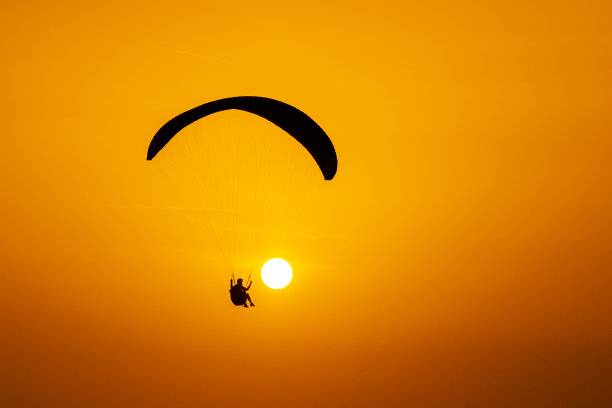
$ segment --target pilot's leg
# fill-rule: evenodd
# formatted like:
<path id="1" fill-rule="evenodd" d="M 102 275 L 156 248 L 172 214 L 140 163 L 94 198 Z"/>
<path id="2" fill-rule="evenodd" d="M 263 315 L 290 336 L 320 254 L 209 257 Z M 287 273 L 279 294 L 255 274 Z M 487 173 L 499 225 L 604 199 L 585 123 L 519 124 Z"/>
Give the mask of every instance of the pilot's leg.
<path id="1" fill-rule="evenodd" d="M 247 292 L 247 299 L 251 306 L 255 306 L 254 305 L 251 299 L 249 294 Z M 246 305 L 246 300 L 245 303 Z"/>

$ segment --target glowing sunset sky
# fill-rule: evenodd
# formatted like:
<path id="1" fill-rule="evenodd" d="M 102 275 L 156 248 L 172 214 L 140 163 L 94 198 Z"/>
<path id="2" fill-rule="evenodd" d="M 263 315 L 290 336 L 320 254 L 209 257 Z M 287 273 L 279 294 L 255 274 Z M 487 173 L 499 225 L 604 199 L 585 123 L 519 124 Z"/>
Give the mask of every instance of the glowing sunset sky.
<path id="1" fill-rule="evenodd" d="M 364 2 L 304 2 L 272 2 L 46 2 L 3 5 L 0 19 L 2 143 L 0 158 L 2 244 L 0 248 L 0 407 L 394 407 L 612 407 L 612 115 L 612 27 L 606 2 Z M 264 96 L 289 103 L 311 116 L 330 135 L 340 160 L 336 177 L 327 182 L 303 148 L 276 126 L 245 112 L 222 112 L 188 127 L 151 162 L 145 160 L 149 141 L 164 122 L 186 110 L 215 99 L 244 95 Z M 294 280 L 282 291 L 266 288 L 257 272 L 264 262 L 277 256 L 291 262 Z M 231 273 L 245 278 L 251 271 L 255 280 L 250 293 L 257 307 L 246 309 L 231 305 L 228 292 Z"/>

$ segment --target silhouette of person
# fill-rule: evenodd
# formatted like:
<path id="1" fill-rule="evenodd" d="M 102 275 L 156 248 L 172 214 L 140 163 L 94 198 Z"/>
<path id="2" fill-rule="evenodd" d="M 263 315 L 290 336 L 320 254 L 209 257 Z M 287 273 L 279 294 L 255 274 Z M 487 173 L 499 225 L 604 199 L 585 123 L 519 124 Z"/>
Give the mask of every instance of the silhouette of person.
<path id="1" fill-rule="evenodd" d="M 250 306 L 255 306 L 252 301 L 249 294 L 246 292 L 251 288 L 252 282 L 249 283 L 248 287 L 244 287 L 242 283 L 244 279 L 238 278 L 235 285 L 232 277 L 230 280 L 230 296 L 232 301 L 234 305 L 239 306 L 241 305 L 248 309 L 247 300 L 250 304 Z"/>

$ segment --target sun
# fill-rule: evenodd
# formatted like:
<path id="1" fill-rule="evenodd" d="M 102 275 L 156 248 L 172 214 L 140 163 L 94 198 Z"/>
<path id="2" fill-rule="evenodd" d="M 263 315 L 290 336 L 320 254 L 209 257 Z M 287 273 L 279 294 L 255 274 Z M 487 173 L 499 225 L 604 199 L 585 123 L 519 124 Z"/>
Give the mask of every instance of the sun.
<path id="1" fill-rule="evenodd" d="M 261 275 L 263 282 L 269 287 L 273 289 L 281 289 L 287 286 L 292 279 L 293 272 L 289 263 L 281 258 L 274 258 L 269 260 L 262 266 Z"/>

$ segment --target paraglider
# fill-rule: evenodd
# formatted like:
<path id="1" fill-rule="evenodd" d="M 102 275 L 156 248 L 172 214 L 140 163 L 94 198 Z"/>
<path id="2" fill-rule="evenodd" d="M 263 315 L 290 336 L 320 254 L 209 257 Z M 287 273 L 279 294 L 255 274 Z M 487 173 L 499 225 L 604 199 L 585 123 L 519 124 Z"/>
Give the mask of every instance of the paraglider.
<path id="1" fill-rule="evenodd" d="M 250 288 L 252 284 L 249 277 L 249 283 L 247 287 L 244 287 L 242 283 L 244 279 L 238 278 L 235 284 L 233 274 L 230 280 L 230 297 L 233 304 L 237 306 L 242 306 L 248 309 L 247 301 L 249 302 L 251 307 L 255 306 L 252 301 L 249 294 L 247 292 Z"/>
<path id="2" fill-rule="evenodd" d="M 222 99 L 207 103 L 187 111 L 173 118 L 160 128 L 150 143 L 147 155 L 147 160 L 152 160 L 159 152 L 177 133 L 190 124 L 211 114 L 232 109 L 245 111 L 259 116 L 273 123 L 285 131 L 306 148 L 318 165 L 326 180 L 332 180 L 337 170 L 337 158 L 333 144 L 321 127 L 307 115 L 291 105 L 269 98 L 250 96 L 241 96 Z"/>
<path id="3" fill-rule="evenodd" d="M 173 118 L 161 127 L 150 142 L 147 154 L 147 160 L 152 160 L 182 129 L 196 121 L 214 113 L 232 109 L 245 111 L 266 119 L 285 131 L 304 147 L 316 162 L 326 181 L 333 179 L 337 171 L 337 158 L 334 146 L 328 136 L 316 122 L 303 112 L 296 108 L 283 102 L 268 98 L 251 96 L 240 96 L 227 98 L 209 102 L 182 113 Z M 230 281 L 230 297 L 233 305 L 248 307 L 254 305 L 248 293 L 252 283 L 251 281 L 245 288 L 242 278 L 235 281 L 233 275 Z"/>

